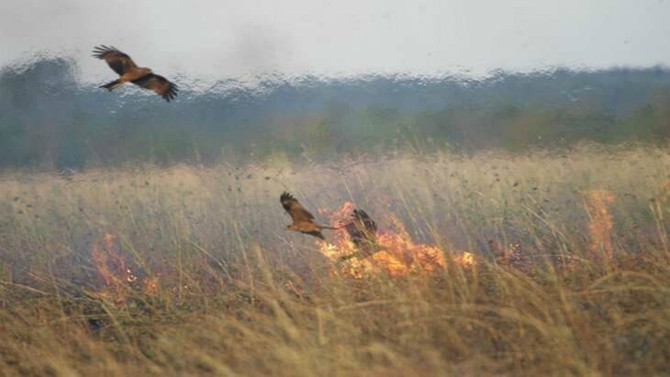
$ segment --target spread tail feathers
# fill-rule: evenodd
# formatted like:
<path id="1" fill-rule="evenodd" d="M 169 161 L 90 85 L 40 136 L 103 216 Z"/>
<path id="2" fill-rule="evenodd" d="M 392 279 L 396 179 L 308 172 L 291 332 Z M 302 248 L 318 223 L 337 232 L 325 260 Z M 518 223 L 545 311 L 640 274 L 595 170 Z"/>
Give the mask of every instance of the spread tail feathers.
<path id="1" fill-rule="evenodd" d="M 310 232 L 302 232 L 302 233 L 314 236 L 323 240 L 325 240 L 325 238 L 321 232 L 319 231 L 312 231 Z"/>
<path id="2" fill-rule="evenodd" d="M 105 88 L 111 91 L 122 84 L 121 80 L 119 79 L 116 80 L 111 82 L 110 82 L 104 85 L 100 86 L 100 88 Z"/>

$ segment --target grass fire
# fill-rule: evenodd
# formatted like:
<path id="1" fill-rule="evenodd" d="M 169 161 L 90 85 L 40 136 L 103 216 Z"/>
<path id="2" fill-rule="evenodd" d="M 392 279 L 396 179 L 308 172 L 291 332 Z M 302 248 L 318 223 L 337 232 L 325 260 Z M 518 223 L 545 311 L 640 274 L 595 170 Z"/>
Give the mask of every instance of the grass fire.
<path id="1" fill-rule="evenodd" d="M 663 375 L 670 359 L 670 253 L 668 249 L 670 158 L 663 147 L 608 148 L 584 145 L 560 155 L 544 152 L 511 155 L 499 151 L 465 155 L 442 151 L 320 164 L 273 160 L 247 165 L 148 167 L 90 170 L 66 174 L 4 171 L 0 184 L 0 369 L 4 375 L 305 375 Z M 287 191 L 311 217 L 293 212 L 287 196 L 278 204 L 280 194 Z M 323 239 L 300 233 L 316 223 Z M 285 203 L 294 223 L 288 230 Z"/>

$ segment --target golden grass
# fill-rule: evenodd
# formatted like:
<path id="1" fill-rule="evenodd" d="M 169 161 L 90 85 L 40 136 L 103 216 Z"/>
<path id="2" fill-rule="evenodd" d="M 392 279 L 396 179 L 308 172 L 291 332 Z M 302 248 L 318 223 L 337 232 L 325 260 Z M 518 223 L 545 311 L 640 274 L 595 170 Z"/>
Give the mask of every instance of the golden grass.
<path id="1" fill-rule="evenodd" d="M 37 173 L 4 173 L 0 187 L 0 375 L 241 375 L 264 376 L 370 375 L 375 376 L 442 375 L 663 375 L 670 364 L 670 268 L 667 237 L 670 157 L 665 149 L 643 148 L 618 149 L 587 146 L 563 155 L 536 154 L 518 157 L 494 153 L 464 157 L 442 152 L 425 156 L 401 155 L 382 160 L 343 160 L 331 166 L 280 162 L 246 166 L 147 168 L 91 171 L 66 177 Z M 446 269 L 395 277 L 377 273 L 356 279 L 332 273 L 333 263 L 321 253 L 315 239 L 284 230 L 288 221 L 277 199 L 284 189 L 291 191 L 323 221 L 347 199 L 369 212 L 384 229 L 400 221 L 415 242 L 438 247 L 445 252 L 466 250 L 478 256 L 475 267 L 446 258 Z M 502 263 L 516 255 L 515 263 Z"/>

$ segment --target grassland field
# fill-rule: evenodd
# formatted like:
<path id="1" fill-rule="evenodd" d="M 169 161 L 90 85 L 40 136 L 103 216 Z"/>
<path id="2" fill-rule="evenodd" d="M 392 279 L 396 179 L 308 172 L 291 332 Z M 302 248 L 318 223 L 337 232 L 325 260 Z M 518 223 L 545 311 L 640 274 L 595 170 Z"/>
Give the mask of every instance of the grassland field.
<path id="1" fill-rule="evenodd" d="M 670 225 L 670 153 L 668 147 L 584 145 L 556 153 L 539 151 L 516 155 L 494 152 L 463 155 L 446 152 L 422 154 L 399 153 L 383 158 L 344 159 L 327 164 L 272 161 L 242 166 L 203 167 L 187 165 L 159 168 L 149 166 L 90 170 L 68 174 L 8 171 L 0 175 L 0 376 L 102 376 L 201 375 L 224 376 L 408 376 L 412 375 L 503 376 L 594 376 L 667 375 L 670 371 L 670 255 L 667 230 Z M 347 262 L 336 263 L 321 251 L 326 245 L 314 238 L 285 230 L 290 220 L 277 200 L 284 189 L 290 191 L 325 224 L 347 200 L 372 215 L 382 230 L 404 229 L 411 242 L 440 249 L 446 263 L 432 270 L 410 268 L 396 276 L 381 268 L 354 276 L 341 272 Z M 459 263 L 456 259 L 465 252 L 475 255 L 474 264 Z M 337 235 L 331 231 L 325 235 L 334 244 Z"/>

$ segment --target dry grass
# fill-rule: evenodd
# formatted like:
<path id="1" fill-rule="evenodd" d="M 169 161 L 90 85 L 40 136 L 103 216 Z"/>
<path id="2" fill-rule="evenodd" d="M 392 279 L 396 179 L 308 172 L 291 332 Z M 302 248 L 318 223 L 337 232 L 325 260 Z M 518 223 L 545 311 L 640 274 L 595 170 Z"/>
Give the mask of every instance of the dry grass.
<path id="1" fill-rule="evenodd" d="M 182 166 L 164 170 L 154 168 L 88 172 L 65 177 L 46 174 L 6 173 L 0 181 L 0 367 L 2 375 L 277 375 L 281 376 L 350 375 L 393 376 L 422 375 L 654 375 L 666 374 L 670 361 L 670 269 L 667 237 L 670 157 L 665 149 L 635 148 L 620 150 L 583 147 L 565 156 L 539 155 L 512 157 L 496 154 L 461 157 L 445 153 L 426 156 L 398 156 L 381 161 L 342 161 L 339 167 L 270 163 L 265 166 L 202 168 Z M 446 270 L 395 277 L 373 273 L 357 280 L 333 273 L 334 265 L 318 251 L 317 240 L 284 230 L 288 221 L 277 200 L 284 188 L 293 192 L 323 221 L 346 200 L 351 200 L 376 218 L 381 227 L 392 227 L 395 218 L 402 222 L 414 241 L 434 245 L 445 251 L 469 250 L 478 256 L 474 269 L 447 259 Z"/>

